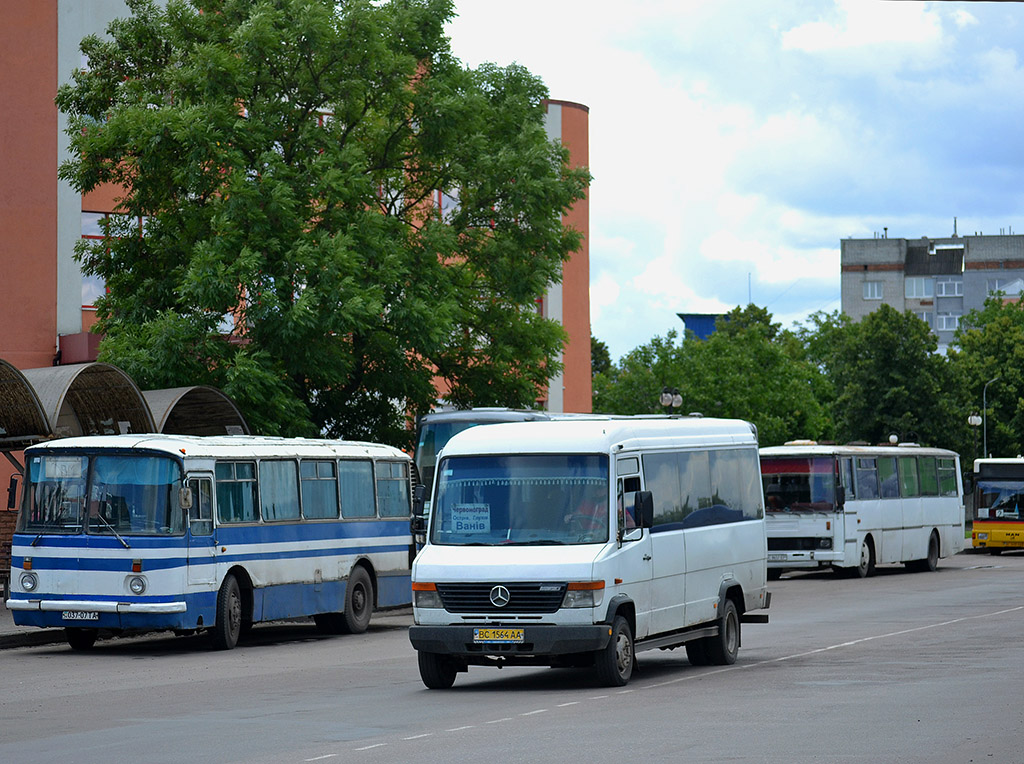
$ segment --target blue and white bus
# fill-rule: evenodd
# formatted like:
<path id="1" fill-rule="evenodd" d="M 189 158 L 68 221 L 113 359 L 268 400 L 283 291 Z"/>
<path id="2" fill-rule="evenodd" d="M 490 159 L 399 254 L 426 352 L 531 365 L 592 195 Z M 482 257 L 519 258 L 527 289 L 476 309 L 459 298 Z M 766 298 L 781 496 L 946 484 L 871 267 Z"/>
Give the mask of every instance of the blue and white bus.
<path id="1" fill-rule="evenodd" d="M 363 632 L 374 609 L 407 605 L 411 603 L 410 568 L 412 559 L 410 458 L 398 449 L 371 443 L 237 436 L 120 435 L 61 439 L 25 449 L 25 488 L 12 545 L 11 595 L 6 603 L 18 625 L 65 629 L 68 643 L 76 650 L 91 648 L 101 630 L 118 633 L 169 630 L 180 633 L 211 632 L 213 646 L 229 650 L 255 622 L 310 616 L 323 632 Z"/>

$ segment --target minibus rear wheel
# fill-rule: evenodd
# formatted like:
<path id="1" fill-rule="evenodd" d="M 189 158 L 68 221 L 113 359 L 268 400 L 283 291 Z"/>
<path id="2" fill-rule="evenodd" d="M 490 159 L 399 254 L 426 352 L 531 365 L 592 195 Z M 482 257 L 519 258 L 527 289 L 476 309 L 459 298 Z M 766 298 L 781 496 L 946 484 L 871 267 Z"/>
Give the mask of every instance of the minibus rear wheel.
<path id="1" fill-rule="evenodd" d="M 719 634 L 714 637 L 708 638 L 707 647 L 708 656 L 713 664 L 720 665 L 730 665 L 736 662 L 740 641 L 740 620 L 736 606 L 732 599 L 725 598 L 719 624 Z"/>

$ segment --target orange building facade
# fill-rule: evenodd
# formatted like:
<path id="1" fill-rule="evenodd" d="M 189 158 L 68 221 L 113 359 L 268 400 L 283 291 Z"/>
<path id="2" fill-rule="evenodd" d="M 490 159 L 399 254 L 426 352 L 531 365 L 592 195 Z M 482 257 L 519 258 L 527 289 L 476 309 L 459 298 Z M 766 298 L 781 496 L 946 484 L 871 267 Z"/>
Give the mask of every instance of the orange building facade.
<path id="1" fill-rule="evenodd" d="M 101 216 L 116 212 L 115 193 L 104 188 L 83 197 L 57 178 L 57 167 L 69 154 L 65 118 L 59 114 L 53 101 L 59 84 L 70 81 L 72 70 L 83 65 L 78 42 L 88 34 L 103 34 L 110 20 L 128 13 L 123 0 L 0 0 L 0 49 L 6 53 L 0 72 L 0 89 L 6 108 L 0 124 L 0 225 L 4 247 L 0 255 L 0 357 L 20 369 L 95 361 L 99 337 L 89 331 L 96 318 L 90 303 L 104 287 L 83 275 L 74 257 L 74 245 L 83 237 L 98 235 Z M 582 248 L 564 266 L 562 282 L 553 286 L 541 305 L 545 315 L 563 323 L 570 337 L 563 354 L 564 371 L 550 382 L 545 406 L 552 411 L 590 412 L 591 408 L 590 331 L 589 308 L 588 199 L 583 198 L 564 220 L 583 234 Z M 560 140 L 570 149 L 572 166 L 588 166 L 588 109 L 571 101 L 546 101 L 546 125 L 550 138 Z"/>

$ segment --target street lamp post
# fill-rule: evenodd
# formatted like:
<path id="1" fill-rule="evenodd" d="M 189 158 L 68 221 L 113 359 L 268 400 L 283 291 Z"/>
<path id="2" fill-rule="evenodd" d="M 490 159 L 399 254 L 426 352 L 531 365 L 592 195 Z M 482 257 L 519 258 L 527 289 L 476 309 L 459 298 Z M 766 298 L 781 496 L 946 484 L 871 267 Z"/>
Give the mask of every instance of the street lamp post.
<path id="1" fill-rule="evenodd" d="M 984 384 L 983 391 L 983 457 L 987 458 L 989 454 L 987 446 L 987 389 L 990 384 L 1000 378 L 1000 376 L 996 376 Z"/>
<path id="2" fill-rule="evenodd" d="M 972 412 L 969 416 L 967 421 L 973 432 L 973 455 L 976 460 L 977 457 L 977 441 L 978 429 L 982 424 L 982 417 L 975 412 Z M 972 462 L 972 470 L 973 468 L 973 460 Z"/>
<path id="3" fill-rule="evenodd" d="M 664 407 L 667 414 L 671 414 L 674 410 L 678 410 L 682 406 L 683 400 L 679 390 L 675 388 L 664 387 L 659 398 L 659 403 Z"/>

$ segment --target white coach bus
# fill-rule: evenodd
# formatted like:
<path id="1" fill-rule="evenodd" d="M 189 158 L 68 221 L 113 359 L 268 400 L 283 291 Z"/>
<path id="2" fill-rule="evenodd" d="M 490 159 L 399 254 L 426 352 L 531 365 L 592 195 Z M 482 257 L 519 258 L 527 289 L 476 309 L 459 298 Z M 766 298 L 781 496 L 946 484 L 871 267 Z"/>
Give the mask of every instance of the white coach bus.
<path id="1" fill-rule="evenodd" d="M 622 417 L 485 425 L 456 434 L 440 453 L 426 543 L 413 564 L 414 623 L 409 637 L 418 654 L 421 679 L 429 689 L 447 688 L 471 665 L 592 666 L 604 684 L 621 687 L 631 679 L 636 651 L 684 646 L 694 664 L 727 664 L 736 661 L 742 622 L 766 622 L 770 596 L 766 589 L 766 544 L 755 429 L 739 420 Z"/>
<path id="2" fill-rule="evenodd" d="M 12 546 L 11 594 L 6 603 L 17 625 L 64 628 L 72 649 L 90 649 L 101 629 L 117 632 L 172 630 L 182 633 L 210 630 L 214 647 L 230 649 L 255 622 L 309 616 L 323 632 L 365 631 L 374 608 L 410 604 L 410 563 L 412 557 L 410 459 L 398 449 L 370 443 L 238 436 L 123 435 L 60 439 L 26 449 L 24 490 Z"/>
<path id="3" fill-rule="evenodd" d="M 951 451 L 908 444 L 875 447 L 819 445 L 811 441 L 795 441 L 782 446 L 761 448 L 761 470 L 765 497 L 769 575 L 774 578 L 786 569 L 811 569 L 831 567 L 838 572 L 863 577 L 873 574 L 876 564 L 903 563 L 914 570 L 935 570 L 939 559 L 958 553 L 964 547 L 964 508 L 958 455 Z"/>

